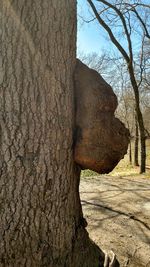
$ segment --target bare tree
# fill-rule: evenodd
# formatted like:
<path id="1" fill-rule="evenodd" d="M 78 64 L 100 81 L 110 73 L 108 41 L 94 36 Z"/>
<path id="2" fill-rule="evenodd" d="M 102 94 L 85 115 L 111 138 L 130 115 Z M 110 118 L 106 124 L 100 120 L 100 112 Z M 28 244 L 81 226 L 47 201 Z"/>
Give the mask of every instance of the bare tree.
<path id="1" fill-rule="evenodd" d="M 107 7 L 112 11 L 114 12 L 116 21 L 116 27 L 118 24 L 118 19 L 120 20 L 122 27 L 123 31 L 123 35 L 128 45 L 128 51 L 126 51 L 121 43 L 117 39 L 111 28 L 111 24 L 115 25 L 115 20 L 112 19 L 113 16 L 111 11 L 111 17 L 110 21 L 106 16 L 106 22 L 104 16 L 102 16 L 102 11 L 99 11 L 100 6 L 97 9 L 92 0 L 87 0 L 87 1 L 91 7 L 97 20 L 101 26 L 105 29 L 109 36 L 112 42 L 121 54 L 125 61 L 126 62 L 129 74 L 132 87 L 134 92 L 135 100 L 135 105 L 140 134 L 141 152 L 141 160 L 140 171 L 141 173 L 145 172 L 146 154 L 145 136 L 145 132 L 143 116 L 141 110 L 140 103 L 140 99 L 139 88 L 140 84 L 136 78 L 136 76 L 134 66 L 134 57 L 132 39 L 132 29 L 130 15 L 131 17 L 131 12 L 133 12 L 137 18 L 144 31 L 146 37 L 149 37 L 148 32 L 148 30 L 145 23 L 143 26 L 144 21 L 136 10 L 136 6 L 130 6 L 130 10 L 126 4 L 122 9 L 122 3 L 123 5 L 124 1 L 114 3 L 103 0 L 96 1 L 104 5 L 103 6 L 102 8 Z M 110 23 L 111 21 L 110 26 L 109 25 L 109 21 Z M 124 10 L 126 7 L 126 11 Z"/>

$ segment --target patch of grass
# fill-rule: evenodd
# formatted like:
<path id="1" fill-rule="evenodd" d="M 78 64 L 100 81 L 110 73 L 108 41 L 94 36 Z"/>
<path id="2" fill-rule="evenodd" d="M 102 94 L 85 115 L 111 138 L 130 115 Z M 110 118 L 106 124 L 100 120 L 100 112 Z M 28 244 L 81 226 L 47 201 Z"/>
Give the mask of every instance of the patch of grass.
<path id="1" fill-rule="evenodd" d="M 139 167 L 136 167 L 129 163 L 129 157 L 127 153 L 125 156 L 118 164 L 114 169 L 109 175 L 116 176 L 134 175 L 138 173 L 139 173 Z"/>
<path id="2" fill-rule="evenodd" d="M 84 170 L 82 170 L 81 173 L 81 178 L 95 176 L 99 176 L 99 174 L 98 173 L 88 169 Z"/>
<path id="3" fill-rule="evenodd" d="M 115 168 L 110 174 L 110 175 L 115 176 L 121 176 L 134 175 L 132 176 L 139 174 L 140 170 L 140 167 L 134 166 L 134 165 L 129 163 L 129 157 L 128 152 L 122 160 L 121 160 Z M 150 139 L 147 139 L 146 142 L 147 157 L 146 160 L 146 166 L 149 166 L 149 169 L 150 167 Z M 132 161 L 134 161 L 134 142 L 132 142 Z M 146 172 L 144 175 L 146 177 L 150 177 L 150 169 L 149 170 L 148 168 Z M 139 164 L 140 162 L 140 147 L 139 149 Z"/>

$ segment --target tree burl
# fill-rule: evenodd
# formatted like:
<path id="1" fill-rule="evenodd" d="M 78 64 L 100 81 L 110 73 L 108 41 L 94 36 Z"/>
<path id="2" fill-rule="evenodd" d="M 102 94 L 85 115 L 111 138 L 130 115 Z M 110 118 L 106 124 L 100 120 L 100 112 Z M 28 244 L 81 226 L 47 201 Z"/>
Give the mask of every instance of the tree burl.
<path id="1" fill-rule="evenodd" d="M 75 79 L 75 91 L 76 113 L 76 140 L 74 153 L 74 157 L 77 164 L 81 166 L 82 169 L 90 169 L 99 173 L 108 173 L 113 170 L 113 169 L 124 156 L 127 151 L 129 140 L 129 132 L 124 125 L 119 119 L 115 117 L 114 113 L 118 105 L 117 98 L 113 91 L 111 87 L 101 76 L 98 72 L 88 67 L 79 60 L 77 59 L 75 74 L 74 81 Z"/>

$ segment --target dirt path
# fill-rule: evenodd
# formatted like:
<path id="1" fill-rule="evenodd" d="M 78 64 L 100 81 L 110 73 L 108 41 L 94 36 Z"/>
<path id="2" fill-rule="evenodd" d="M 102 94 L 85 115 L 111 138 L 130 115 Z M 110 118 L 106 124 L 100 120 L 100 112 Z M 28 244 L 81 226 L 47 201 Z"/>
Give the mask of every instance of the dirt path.
<path id="1" fill-rule="evenodd" d="M 116 253 L 122 267 L 150 267 L 150 179 L 136 177 L 121 177 L 99 176 L 101 177 L 83 178 L 81 181 L 80 190 L 82 203 L 83 207 L 84 215 L 88 223 L 88 230 L 92 239 L 104 250 L 108 251 L 112 250 Z"/>

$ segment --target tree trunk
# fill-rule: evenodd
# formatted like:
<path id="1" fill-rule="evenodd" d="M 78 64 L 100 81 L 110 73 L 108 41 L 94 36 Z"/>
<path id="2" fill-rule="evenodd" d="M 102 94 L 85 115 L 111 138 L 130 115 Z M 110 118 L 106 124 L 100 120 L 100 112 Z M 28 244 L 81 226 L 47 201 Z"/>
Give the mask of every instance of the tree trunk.
<path id="1" fill-rule="evenodd" d="M 80 171 L 73 161 L 72 140 L 74 124 L 73 83 L 72 79 L 75 66 L 76 32 L 76 1 L 68 0 L 49 1 L 35 0 L 24 1 L 20 0 L 0 0 L 0 32 L 1 48 L 0 99 L 0 206 L 1 219 L 0 224 L 1 233 L 0 246 L 0 267 L 36 267 L 41 266 L 58 267 L 103 266 L 104 255 L 96 245 L 91 242 L 85 229 L 85 222 L 82 215 L 79 193 L 79 181 Z"/>
<path id="2" fill-rule="evenodd" d="M 144 173 L 146 170 L 146 140 L 145 133 L 145 129 L 142 127 L 140 134 L 141 151 L 141 160 L 140 173 Z"/>
<path id="3" fill-rule="evenodd" d="M 145 131 L 143 117 L 140 109 L 138 105 L 136 107 L 136 112 L 138 119 L 138 124 L 140 133 L 140 137 L 141 153 L 141 158 L 140 169 L 140 173 L 144 173 L 146 170 L 146 142 Z"/>
<path id="4" fill-rule="evenodd" d="M 133 67 L 133 66 L 130 61 L 128 67 L 131 83 L 134 91 L 135 99 L 135 107 L 137 119 L 139 128 L 140 136 L 141 154 L 141 160 L 140 169 L 140 173 L 144 173 L 146 170 L 146 144 L 145 130 L 143 116 L 140 107 L 139 90 L 135 77 Z"/>
<path id="5" fill-rule="evenodd" d="M 130 137 L 129 146 L 129 161 L 131 165 L 132 163 L 132 146 L 131 139 Z"/>
<path id="6" fill-rule="evenodd" d="M 137 116 L 135 116 L 135 135 L 134 150 L 134 166 L 139 166 L 138 158 L 139 152 L 138 154 L 139 148 L 139 138 L 138 125 Z"/>

